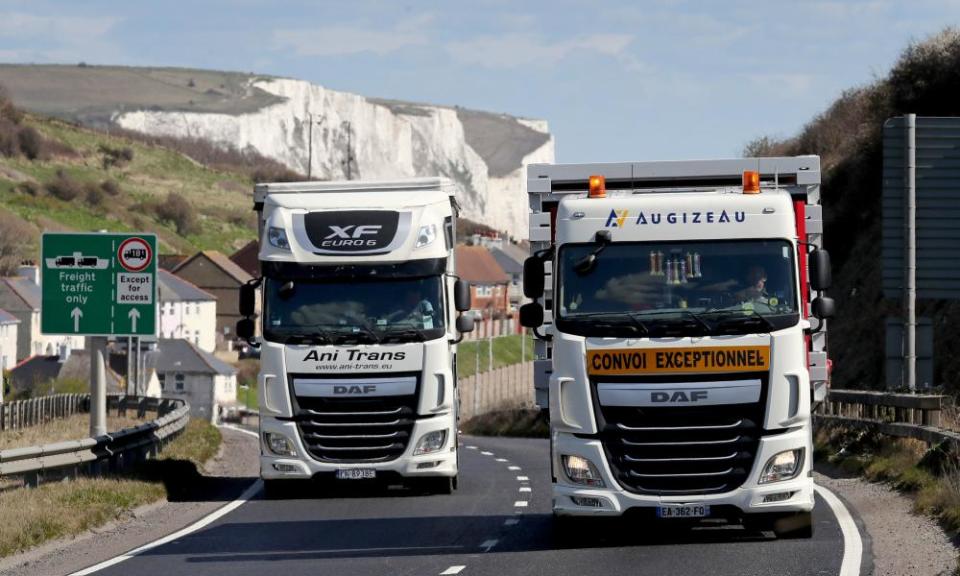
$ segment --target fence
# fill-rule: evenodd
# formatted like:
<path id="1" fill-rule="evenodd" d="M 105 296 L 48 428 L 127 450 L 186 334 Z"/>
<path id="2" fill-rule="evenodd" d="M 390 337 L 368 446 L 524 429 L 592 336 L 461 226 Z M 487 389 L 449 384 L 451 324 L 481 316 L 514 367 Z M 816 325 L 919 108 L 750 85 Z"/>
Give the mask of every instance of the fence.
<path id="1" fill-rule="evenodd" d="M 935 445 L 948 442 L 955 451 L 960 447 L 960 434 L 940 428 L 944 396 L 936 395 L 904 394 L 848 390 L 831 390 L 826 399 L 818 408 L 814 416 L 819 425 L 842 425 L 850 427 L 870 429 L 890 436 L 914 438 Z"/>
<path id="2" fill-rule="evenodd" d="M 189 406 L 185 401 L 142 397 L 110 396 L 107 403 L 108 410 L 115 410 L 121 415 L 134 410 L 141 418 L 148 412 L 155 412 L 158 419 L 100 436 L 63 442 L 4 450 L 0 451 L 0 477 L 11 476 L 22 476 L 26 485 L 35 487 L 49 475 L 58 479 L 67 476 L 75 476 L 83 473 L 98 475 L 106 470 L 117 471 L 124 469 L 129 463 L 142 461 L 155 456 L 167 442 L 184 429 L 189 419 Z"/>
<path id="3" fill-rule="evenodd" d="M 475 320 L 475 331 L 464 334 L 464 340 L 468 341 L 485 339 L 491 337 L 503 336 L 520 333 L 521 329 L 516 319 L 512 318 L 497 319 L 485 318 L 479 318 Z"/>
<path id="4" fill-rule="evenodd" d="M 0 431 L 13 430 L 45 423 L 55 419 L 64 418 L 76 414 L 89 412 L 90 394 L 59 394 L 54 395 L 5 403 L 0 404 Z"/>
<path id="5" fill-rule="evenodd" d="M 534 404 L 533 370 L 533 362 L 528 362 L 503 367 L 460 379 L 458 384 L 460 400 L 460 418 L 464 421 L 476 416 L 495 410 L 508 408 L 529 407 Z"/>

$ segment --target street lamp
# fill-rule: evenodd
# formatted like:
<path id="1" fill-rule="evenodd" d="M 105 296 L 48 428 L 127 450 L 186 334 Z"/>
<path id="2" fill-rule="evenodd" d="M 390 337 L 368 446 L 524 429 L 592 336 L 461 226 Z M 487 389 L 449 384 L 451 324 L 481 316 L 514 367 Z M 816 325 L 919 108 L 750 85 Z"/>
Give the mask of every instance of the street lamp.
<path id="1" fill-rule="evenodd" d="M 312 176 L 312 131 L 314 123 L 313 117 L 314 117 L 313 113 L 307 111 L 308 121 L 308 162 L 307 179 L 310 180 Z M 326 116 L 322 115 L 316 123 L 319 127 L 326 120 Z"/>

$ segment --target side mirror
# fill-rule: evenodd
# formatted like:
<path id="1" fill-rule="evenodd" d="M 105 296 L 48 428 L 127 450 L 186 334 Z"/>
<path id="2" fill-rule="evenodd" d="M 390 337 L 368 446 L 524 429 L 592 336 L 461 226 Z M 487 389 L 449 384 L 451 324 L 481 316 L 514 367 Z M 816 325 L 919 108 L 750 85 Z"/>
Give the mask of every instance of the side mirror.
<path id="1" fill-rule="evenodd" d="M 254 321 L 249 318 L 245 318 L 238 321 L 236 325 L 236 335 L 242 339 L 249 340 L 253 338 L 255 330 Z"/>
<path id="2" fill-rule="evenodd" d="M 810 284 L 814 290 L 820 291 L 829 289 L 832 283 L 832 278 L 830 258 L 829 254 L 826 250 L 818 249 L 808 255 Z"/>
<path id="3" fill-rule="evenodd" d="M 539 303 L 531 302 L 521 306 L 519 310 L 519 316 L 520 324 L 527 328 L 535 328 L 539 327 L 543 324 L 544 316 L 544 312 L 543 308 Z"/>
<path id="4" fill-rule="evenodd" d="M 544 286 L 545 278 L 543 261 L 535 256 L 531 256 L 524 261 L 523 270 L 523 291 L 525 296 L 532 299 L 536 299 L 542 297 L 544 293 Z"/>
<path id="5" fill-rule="evenodd" d="M 456 320 L 456 328 L 458 332 L 462 334 L 472 332 L 475 327 L 474 319 L 472 316 L 460 315 Z"/>
<path id="6" fill-rule="evenodd" d="M 256 286 L 253 284 L 244 284 L 240 287 L 239 302 L 239 311 L 240 315 L 248 318 L 255 315 Z"/>
<path id="7" fill-rule="evenodd" d="M 822 296 L 814 299 L 811 303 L 811 312 L 814 317 L 823 320 L 831 318 L 835 315 L 836 309 L 835 301 L 831 298 Z"/>
<path id="8" fill-rule="evenodd" d="M 470 310 L 472 305 L 472 300 L 470 290 L 470 285 L 468 282 L 458 279 L 454 285 L 454 303 L 455 309 L 459 312 L 464 312 Z"/>

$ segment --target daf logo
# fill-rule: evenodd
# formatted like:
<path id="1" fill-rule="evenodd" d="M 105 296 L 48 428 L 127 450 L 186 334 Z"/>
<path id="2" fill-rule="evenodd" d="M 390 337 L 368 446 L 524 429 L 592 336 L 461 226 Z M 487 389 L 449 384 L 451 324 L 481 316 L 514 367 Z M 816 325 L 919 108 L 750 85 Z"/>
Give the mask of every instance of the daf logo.
<path id="1" fill-rule="evenodd" d="M 705 390 L 695 390 L 687 392 L 683 391 L 665 392 L 651 392 L 651 402 L 656 403 L 692 403 L 707 399 L 709 393 Z"/>
<path id="2" fill-rule="evenodd" d="M 328 227 L 333 231 L 323 239 L 328 240 L 336 238 L 345 239 L 358 239 L 365 235 L 376 235 L 381 229 L 382 225 L 354 225 L 340 226 L 332 225 Z M 351 234 L 351 228 L 353 230 Z"/>
<path id="3" fill-rule="evenodd" d="M 371 394 L 376 392 L 376 385 L 335 385 L 333 389 L 334 395 L 358 395 Z"/>

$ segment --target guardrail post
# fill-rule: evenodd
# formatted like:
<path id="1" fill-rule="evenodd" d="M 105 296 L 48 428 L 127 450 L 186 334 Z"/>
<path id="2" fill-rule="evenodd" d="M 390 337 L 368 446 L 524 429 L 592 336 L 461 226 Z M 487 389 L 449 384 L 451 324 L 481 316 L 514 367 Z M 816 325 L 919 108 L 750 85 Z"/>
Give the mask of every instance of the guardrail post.
<path id="1" fill-rule="evenodd" d="M 24 479 L 24 486 L 31 488 L 35 488 L 39 486 L 40 482 L 40 472 L 38 471 L 27 472 L 23 477 Z"/>

